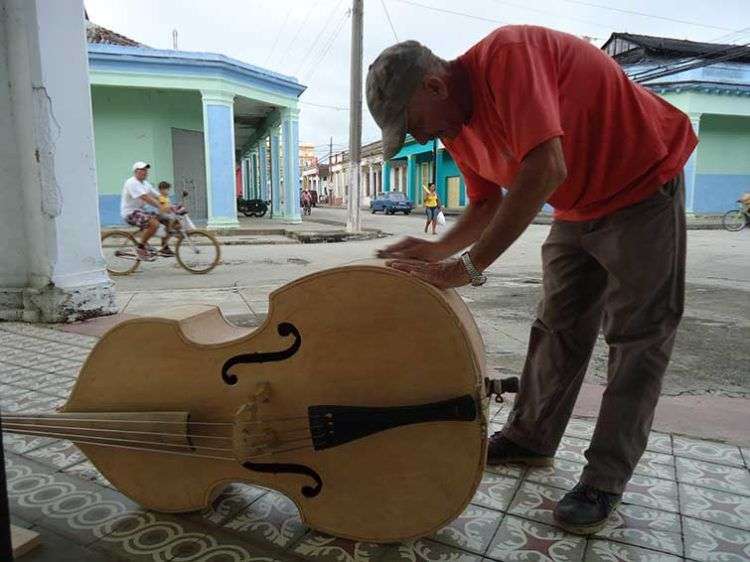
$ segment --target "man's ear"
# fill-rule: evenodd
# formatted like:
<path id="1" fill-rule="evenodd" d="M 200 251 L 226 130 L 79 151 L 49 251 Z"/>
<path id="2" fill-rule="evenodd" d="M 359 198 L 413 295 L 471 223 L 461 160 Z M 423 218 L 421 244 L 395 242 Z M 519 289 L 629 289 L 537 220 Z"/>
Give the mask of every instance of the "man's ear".
<path id="1" fill-rule="evenodd" d="M 423 86 L 426 92 L 431 96 L 443 100 L 447 99 L 449 94 L 447 83 L 441 77 L 434 75 L 427 74 L 423 81 Z"/>

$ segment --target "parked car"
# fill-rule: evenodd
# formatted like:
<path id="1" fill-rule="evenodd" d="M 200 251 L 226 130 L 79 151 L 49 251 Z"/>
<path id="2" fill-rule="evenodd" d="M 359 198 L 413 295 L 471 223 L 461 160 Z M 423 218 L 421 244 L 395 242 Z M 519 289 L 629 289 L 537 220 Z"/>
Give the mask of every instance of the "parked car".
<path id="1" fill-rule="evenodd" d="M 370 203 L 370 209 L 373 214 L 379 211 L 392 215 L 398 212 L 402 212 L 408 216 L 414 208 L 413 202 L 408 199 L 404 193 L 400 192 L 385 192 L 377 195 Z"/>

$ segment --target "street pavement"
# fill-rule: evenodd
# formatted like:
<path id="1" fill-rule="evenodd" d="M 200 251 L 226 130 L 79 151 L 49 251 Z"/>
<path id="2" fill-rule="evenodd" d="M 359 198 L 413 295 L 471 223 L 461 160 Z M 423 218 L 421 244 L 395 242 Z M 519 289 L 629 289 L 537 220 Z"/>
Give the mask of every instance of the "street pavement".
<path id="1" fill-rule="evenodd" d="M 394 545 L 370 545 L 321 535 L 305 526 L 294 504 L 276 492 L 244 484 L 231 485 L 202 513 L 171 515 L 147 512 L 115 490 L 72 443 L 48 438 L 4 435 L 4 443 L 12 521 L 40 532 L 44 545 L 21 560 L 36 561 L 188 561 L 451 562 L 538 560 L 601 562 L 749 560 L 750 556 L 750 440 L 746 417 L 750 400 L 749 340 L 750 330 L 750 230 L 735 234 L 721 231 L 689 231 L 687 308 L 646 452 L 637 469 L 616 516 L 596 536 L 576 537 L 555 527 L 550 514 L 555 501 L 574 485 L 586 461 L 583 454 L 591 437 L 606 375 L 606 345 L 598 342 L 582 393 L 552 468 L 503 467 L 486 469 L 481 485 L 464 514 L 430 537 Z M 50 411 L 63 404 L 88 353 L 106 328 L 131 315 L 151 315 L 157 309 L 185 303 L 216 303 L 232 322 L 257 327 L 267 311 L 269 292 L 295 279 L 318 270 L 373 257 L 375 250 L 406 235 L 423 236 L 421 217 L 363 215 L 364 225 L 390 233 L 383 239 L 329 244 L 242 245 L 223 247 L 223 263 L 209 275 L 190 275 L 168 260 L 144 264 L 134 276 L 115 278 L 120 315 L 63 326 L 0 323 L 0 406 L 3 412 Z M 486 345 L 490 374 L 504 376 L 520 373 L 541 281 L 539 249 L 549 227 L 535 224 L 490 270 L 485 287 L 459 290 L 475 317 Z M 500 430 L 512 403 L 492 404 L 490 431 Z M 341 224 L 345 216 L 342 210 L 315 209 L 310 220 Z"/>

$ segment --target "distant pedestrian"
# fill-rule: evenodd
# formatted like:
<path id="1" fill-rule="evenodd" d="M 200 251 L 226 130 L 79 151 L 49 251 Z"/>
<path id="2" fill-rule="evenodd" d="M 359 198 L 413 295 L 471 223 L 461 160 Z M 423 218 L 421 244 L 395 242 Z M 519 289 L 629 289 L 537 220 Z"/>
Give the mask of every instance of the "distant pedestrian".
<path id="1" fill-rule="evenodd" d="M 424 204 L 426 216 L 426 223 L 424 228 L 424 232 L 427 233 L 431 224 L 432 227 L 432 234 L 436 236 L 437 219 L 441 206 L 439 198 L 436 193 L 435 184 L 431 182 L 426 189 L 424 186 L 422 188 L 424 192 Z"/>
<path id="2" fill-rule="evenodd" d="M 302 191 L 301 202 L 304 215 L 310 215 L 312 206 L 313 199 L 310 191 L 307 188 Z"/>

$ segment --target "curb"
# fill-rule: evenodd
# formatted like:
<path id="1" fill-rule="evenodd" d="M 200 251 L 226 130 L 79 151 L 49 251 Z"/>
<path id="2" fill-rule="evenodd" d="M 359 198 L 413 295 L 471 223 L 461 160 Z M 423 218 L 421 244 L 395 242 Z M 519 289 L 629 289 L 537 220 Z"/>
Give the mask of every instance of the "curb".
<path id="1" fill-rule="evenodd" d="M 297 231 L 282 229 L 254 229 L 241 228 L 237 229 L 218 229 L 209 231 L 218 238 L 221 245 L 230 246 L 253 245 L 280 245 L 345 242 L 371 240 L 390 236 L 390 234 L 378 229 L 362 229 L 365 231 L 357 234 L 349 233 L 342 229 L 319 231 Z M 243 236 L 247 237 L 280 236 L 288 240 L 270 240 L 236 239 Z M 136 229 L 104 228 L 100 230 L 102 235 L 111 231 L 124 230 L 133 234 L 138 233 Z M 318 224 L 327 224 L 340 227 L 341 223 L 333 221 L 325 221 Z"/>

